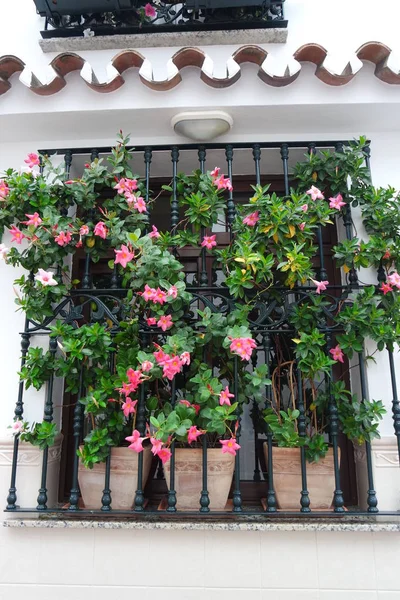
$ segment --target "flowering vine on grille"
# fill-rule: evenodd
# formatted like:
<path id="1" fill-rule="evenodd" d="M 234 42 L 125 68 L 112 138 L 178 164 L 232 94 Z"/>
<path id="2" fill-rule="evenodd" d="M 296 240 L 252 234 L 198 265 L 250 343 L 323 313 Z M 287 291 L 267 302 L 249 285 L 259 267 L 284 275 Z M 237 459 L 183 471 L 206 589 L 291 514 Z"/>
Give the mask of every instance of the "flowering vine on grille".
<path id="1" fill-rule="evenodd" d="M 333 385 L 329 398 L 314 385 L 321 374 L 331 378 L 333 365 L 363 350 L 364 338 L 372 338 L 380 349 L 393 347 L 400 337 L 400 277 L 398 273 L 400 212 L 392 188 L 375 190 L 370 184 L 362 159 L 363 140 L 340 153 L 313 155 L 294 169 L 297 188 L 284 198 L 268 193 L 268 187 L 255 186 L 248 204 L 237 208 L 230 245 L 217 249 L 217 234 L 211 233 L 226 209 L 226 192 L 232 192 L 232 182 L 216 167 L 213 171 L 179 175 L 175 184 L 184 219 L 170 231 L 162 232 L 148 222 L 152 200 L 147 200 L 145 184 L 130 170 L 128 140 L 121 135 L 106 165 L 100 158 L 86 165 L 81 177 L 66 180 L 62 168 L 53 166 L 48 158 L 29 153 L 25 172 L 8 170 L 0 181 L 0 227 L 11 232 L 13 248 L 0 244 L 0 257 L 13 266 L 20 265 L 29 273 L 15 281 L 19 289 L 17 303 L 30 321 L 47 327 L 58 345 L 58 352 L 30 347 L 19 377 L 39 390 L 54 375 L 64 378 L 66 390 L 79 395 L 86 419 L 85 437 L 78 454 L 87 468 L 107 458 L 111 447 L 127 444 L 136 453 L 147 443 L 163 463 L 170 459 L 172 443 L 195 445 L 204 437 L 224 452 L 235 455 L 240 446 L 237 437 L 243 405 L 251 400 L 260 403 L 267 423 L 278 445 L 306 446 L 308 460 L 317 460 L 327 452 L 328 403 L 334 398 L 344 433 L 360 442 L 378 437 L 378 422 L 384 411 L 381 402 L 357 397 L 344 389 L 341 381 Z M 287 315 L 291 357 L 287 364 L 297 363 L 304 383 L 312 393 L 305 412 L 306 434 L 299 433 L 295 393 L 292 406 L 280 406 L 280 391 L 270 377 L 270 364 L 254 367 L 251 360 L 260 344 L 252 315 L 260 301 L 291 293 L 295 289 L 301 290 L 301 299 L 293 304 Z M 363 267 L 379 267 L 380 286 L 347 286 L 347 296 L 338 303 L 328 281 L 315 270 L 315 232 L 345 215 L 348 205 L 360 204 L 369 240 L 346 239 L 334 248 L 335 261 L 350 275 Z M 92 263 L 106 257 L 122 292 L 117 311 L 114 297 L 103 302 L 103 321 L 87 323 L 82 310 L 68 321 L 58 307 L 69 298 L 74 310 L 91 290 L 70 279 L 68 258 L 82 248 Z M 188 245 L 213 255 L 225 277 L 223 288 L 232 298 L 231 310 L 211 310 L 204 298 L 199 302 L 187 285 L 178 250 Z M 15 435 L 43 448 L 53 443 L 57 426 L 47 418 L 33 425 L 17 418 L 12 427 Z M 333 324 L 328 327 L 336 343 L 327 344 L 327 312 Z M 272 399 L 265 391 L 273 387 Z"/>

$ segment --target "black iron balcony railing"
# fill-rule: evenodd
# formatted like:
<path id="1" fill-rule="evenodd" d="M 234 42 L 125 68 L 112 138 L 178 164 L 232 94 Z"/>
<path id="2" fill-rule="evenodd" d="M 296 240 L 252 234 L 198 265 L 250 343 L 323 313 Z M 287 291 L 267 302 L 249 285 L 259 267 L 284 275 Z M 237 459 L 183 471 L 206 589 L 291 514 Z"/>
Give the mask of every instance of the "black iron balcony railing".
<path id="1" fill-rule="evenodd" d="M 34 0 L 38 14 L 45 18 L 45 26 L 41 34 L 43 38 L 60 37 L 148 33 L 167 33 L 183 31 L 203 31 L 263 28 L 287 28 L 287 22 L 284 17 L 284 0 L 186 0 L 182 2 L 158 0 L 154 1 L 136 0 L 59 0 L 55 3 L 50 0 Z"/>
<path id="2" fill-rule="evenodd" d="M 82 415 L 78 397 L 71 401 L 70 428 L 63 423 L 63 433 L 67 439 L 63 449 L 67 465 L 59 503 L 47 507 L 46 498 L 47 455 L 44 455 L 42 477 L 38 482 L 39 494 L 37 507 L 19 507 L 18 502 L 18 438 L 15 443 L 7 511 L 79 517 L 89 516 L 143 518 L 168 518 L 176 516 L 219 517 L 339 516 L 346 519 L 355 516 L 377 515 L 379 491 L 375 492 L 370 443 L 365 442 L 366 496 L 357 498 L 357 486 L 352 444 L 340 433 L 334 406 L 330 408 L 335 419 L 329 430 L 329 441 L 333 450 L 335 487 L 332 507 L 320 512 L 310 511 L 309 505 L 312 498 L 307 488 L 309 466 L 301 452 L 301 475 L 297 492 L 298 508 L 289 512 L 277 510 L 273 474 L 275 447 L 269 432 L 260 432 L 258 407 L 254 405 L 247 415 L 238 416 L 241 449 L 237 455 L 230 494 L 231 502 L 223 511 L 208 511 L 203 495 L 207 493 L 207 450 L 203 445 L 203 493 L 196 495 L 197 510 L 183 511 L 175 509 L 179 502 L 173 486 L 176 463 L 172 455 L 169 493 L 161 463 L 151 473 L 143 491 L 143 460 L 139 461 L 139 471 L 130 509 L 122 511 L 113 509 L 113 492 L 110 477 L 111 462 L 107 459 L 104 476 L 104 489 L 98 496 L 98 508 L 94 510 L 84 509 L 79 502 L 79 460 L 76 452 L 84 436 Z M 228 194 L 226 211 L 227 217 L 226 229 L 219 232 L 222 237 L 226 234 L 229 241 L 229 226 L 234 216 L 236 203 L 244 200 L 252 185 L 272 181 L 272 190 L 286 195 L 290 189 L 289 166 L 305 155 L 323 149 L 341 151 L 344 142 L 290 143 L 274 143 L 222 144 L 137 147 L 132 152 L 132 171 L 144 177 L 147 199 L 152 191 L 161 189 L 165 180 L 172 181 L 173 196 L 171 202 L 166 192 L 152 212 L 150 219 L 158 225 L 176 224 L 177 201 L 175 180 L 179 169 L 212 168 L 226 159 L 226 171 L 232 179 L 234 191 Z M 41 325 L 27 320 L 20 349 L 25 358 L 32 337 L 37 335 L 48 336 L 53 317 L 77 326 L 84 317 L 85 323 L 111 321 L 115 327 L 119 326 L 119 310 L 126 292 L 105 262 L 104 271 L 93 265 L 88 254 L 81 259 L 81 289 L 75 290 L 54 309 L 54 315 Z M 250 316 L 252 334 L 257 343 L 253 364 L 258 361 L 271 367 L 293 333 L 288 317 L 294 303 L 306 302 L 310 289 L 301 285 L 290 291 L 275 289 L 273 295 L 262 295 L 255 311 Z M 211 306 L 213 311 L 225 314 L 235 305 L 209 259 L 202 253 L 195 258 L 188 256 L 186 278 L 188 287 L 193 295 L 193 315 L 199 306 Z M 324 228 L 331 231 L 324 239 L 320 233 L 315 237 L 318 245 L 316 272 L 331 281 L 326 297 L 326 322 L 321 330 L 329 339 L 335 332 L 329 324 L 344 300 L 362 286 L 356 279 L 345 285 L 330 263 L 331 247 L 336 238 L 336 225 Z M 69 148 L 56 150 L 42 149 L 41 154 L 65 155 L 66 177 L 79 172 L 85 162 L 109 154 L 110 148 Z M 400 406 L 397 393 L 393 356 L 390 351 L 388 356 L 392 377 L 394 433 L 400 440 L 399 418 Z M 360 353 L 358 366 L 362 391 L 366 395 L 365 361 Z M 21 381 L 15 414 L 18 419 L 22 419 L 24 386 Z M 57 400 L 50 391 L 45 398 L 45 414 L 53 414 L 53 405 Z M 353 230 L 349 206 L 344 225 L 350 238 Z M 142 394 L 139 400 L 138 414 L 143 414 L 145 398 Z M 299 391 L 298 408 L 304 412 L 304 399 Z M 378 513 L 387 516 L 399 514 L 394 510 Z M 252 426 L 252 431 L 243 426 L 245 417 Z M 369 146 L 364 157 L 369 168 Z M 262 446 L 265 442 L 268 449 L 264 456 Z M 162 502 L 173 493 L 171 502 Z M 184 252 L 178 257 L 185 264 Z M 145 327 L 142 333 L 149 335 Z"/>

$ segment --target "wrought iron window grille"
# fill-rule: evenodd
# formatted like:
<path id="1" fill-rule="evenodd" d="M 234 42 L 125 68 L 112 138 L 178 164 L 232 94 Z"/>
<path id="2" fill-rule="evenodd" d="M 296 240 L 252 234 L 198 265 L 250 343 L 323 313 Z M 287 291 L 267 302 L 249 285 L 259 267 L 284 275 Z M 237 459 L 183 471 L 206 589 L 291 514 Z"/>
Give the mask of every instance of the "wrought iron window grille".
<path id="1" fill-rule="evenodd" d="M 252 440 L 248 437 L 246 448 L 253 447 L 254 459 L 251 482 L 259 491 L 250 501 L 245 500 L 250 483 L 242 478 L 243 465 L 240 456 L 246 449 L 238 451 L 230 496 L 232 500 L 224 511 L 209 512 L 207 484 L 207 446 L 202 444 L 203 461 L 202 466 L 203 487 L 197 511 L 181 511 L 176 509 L 176 495 L 173 482 L 174 468 L 174 454 L 171 463 L 171 484 L 167 503 L 160 501 L 160 497 L 166 492 L 163 472 L 159 465 L 150 482 L 156 500 L 146 506 L 143 485 L 143 460 L 139 460 L 139 474 L 132 509 L 128 511 L 114 510 L 112 506 L 112 490 L 110 486 L 110 459 L 106 460 L 104 488 L 98 511 L 81 508 L 79 502 L 78 458 L 76 452 L 82 438 L 82 414 L 79 402 L 75 401 L 72 432 L 73 440 L 70 450 L 72 473 L 67 504 L 62 501 L 55 506 L 47 506 L 47 486 L 48 448 L 43 451 L 42 474 L 36 507 L 20 507 L 17 502 L 19 437 L 15 435 L 10 487 L 6 511 L 14 513 L 30 513 L 41 515 L 80 517 L 89 516 L 143 518 L 158 516 L 162 518 L 185 517 L 217 518 L 336 517 L 348 518 L 374 516 L 378 514 L 377 496 L 374 488 L 371 447 L 367 441 L 365 447 L 368 487 L 365 511 L 354 505 L 349 512 L 345 512 L 345 501 L 342 490 L 342 474 L 338 463 L 339 431 L 335 406 L 331 405 L 332 421 L 329 434 L 334 456 L 335 490 L 331 509 L 320 512 L 310 510 L 310 499 L 307 487 L 307 464 L 304 453 L 300 450 L 302 475 L 298 509 L 290 512 L 278 510 L 274 490 L 273 472 L 274 448 L 271 435 L 266 434 L 262 440 L 269 447 L 265 463 L 260 451 L 260 433 L 255 425 Z M 187 164 L 186 158 L 190 156 L 195 160 L 194 168 L 205 169 L 209 155 L 214 166 L 215 153 L 225 156 L 228 174 L 234 182 L 241 180 L 242 166 L 252 164 L 254 183 L 262 183 L 268 168 L 262 161 L 263 156 L 273 151 L 279 158 L 282 175 L 278 179 L 283 194 L 288 194 L 290 186 L 289 163 L 290 154 L 313 152 L 323 149 L 340 150 L 345 142 L 328 141 L 313 143 L 304 142 L 188 145 L 171 146 L 134 147 L 134 161 L 142 161 L 141 170 L 146 183 L 146 196 L 150 195 L 151 185 L 159 180 L 150 178 L 155 158 L 162 155 L 172 162 L 171 173 L 173 193 L 170 218 L 173 225 L 176 221 L 177 202 L 175 182 L 180 162 Z M 97 275 L 93 272 L 90 257 L 85 255 L 81 288 L 72 291 L 54 310 L 53 316 L 39 324 L 27 319 L 21 337 L 22 366 L 26 356 L 31 338 L 37 335 L 48 336 L 50 323 L 57 317 L 67 323 L 79 323 L 85 311 L 90 310 L 91 322 L 101 322 L 108 318 L 117 331 L 125 291 L 114 272 Z M 286 339 L 294 333 L 287 319 L 291 306 L 306 299 L 310 288 L 306 286 L 297 286 L 291 290 L 277 288 L 261 297 L 250 319 L 252 333 L 257 342 L 255 361 L 261 360 L 269 365 L 273 359 L 275 338 Z M 214 311 L 225 313 L 231 310 L 234 303 L 223 284 L 218 281 L 203 252 L 197 262 L 195 275 L 188 284 L 194 303 L 208 306 Z M 329 287 L 329 306 L 326 310 L 327 320 L 321 328 L 329 341 L 335 331 L 329 324 L 329 317 L 350 294 L 363 286 L 351 272 L 345 284 L 339 282 Z M 95 148 L 72 148 L 52 150 L 40 150 L 42 154 L 64 155 L 66 174 L 70 174 L 73 163 L 83 164 L 87 159 L 109 154 L 110 147 Z M 393 354 L 388 352 L 393 394 L 393 416 L 399 451 L 400 453 L 400 404 L 398 399 Z M 229 236 L 229 227 L 234 217 L 238 194 L 230 192 L 227 196 L 225 233 Z M 24 410 L 24 383 L 20 382 L 14 417 L 22 419 Z M 44 410 L 50 422 L 53 418 L 53 386 L 51 381 L 47 391 Z M 319 249 L 319 273 L 326 273 L 324 242 L 319 231 L 316 239 Z M 366 398 L 366 376 L 363 356 L 360 352 L 358 366 L 362 390 Z M 349 209 L 344 223 L 348 239 L 353 236 L 351 213 Z M 304 401 L 299 377 L 299 410 L 304 412 Z M 57 349 L 54 340 L 49 338 L 49 350 L 55 353 Z M 254 421 L 258 410 L 255 404 L 249 417 Z M 365 161 L 369 169 L 369 147 L 365 148 Z M 398 515 L 397 511 L 379 512 L 382 516 Z M 241 157 L 242 164 L 236 169 L 236 156 Z M 143 326 L 141 334 L 149 333 Z M 249 474 L 248 463 L 244 469 Z M 142 394 L 140 402 L 145 402 Z"/>
<path id="2" fill-rule="evenodd" d="M 181 2 L 171 2 L 160 0 L 148 3 L 144 0 L 87 0 L 59 0 L 55 3 L 45 0 L 34 0 L 38 14 L 45 18 L 45 26 L 41 34 L 43 38 L 125 34 L 152 33 L 167 33 L 181 31 L 209 31 L 263 28 L 287 28 L 287 23 L 284 16 L 284 0 L 185 0 Z"/>

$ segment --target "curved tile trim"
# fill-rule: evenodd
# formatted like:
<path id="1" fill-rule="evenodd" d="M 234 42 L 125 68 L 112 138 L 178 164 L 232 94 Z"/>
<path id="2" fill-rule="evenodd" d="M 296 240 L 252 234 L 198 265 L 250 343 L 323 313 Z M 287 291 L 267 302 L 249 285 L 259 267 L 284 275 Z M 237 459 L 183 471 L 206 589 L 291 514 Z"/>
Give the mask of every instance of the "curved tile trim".
<path id="1" fill-rule="evenodd" d="M 163 80 L 155 80 L 151 62 L 135 50 L 124 50 L 115 56 L 107 68 L 107 80 L 99 81 L 89 63 L 76 53 L 66 52 L 60 54 L 52 60 L 49 66 L 51 75 L 45 83 L 27 69 L 24 62 L 15 56 L 0 56 L 0 95 L 8 91 L 11 87 L 10 79 L 13 74 L 24 72 L 20 79 L 30 90 L 39 95 L 53 95 L 66 86 L 66 75 L 73 71 L 79 71 L 81 77 L 90 88 L 97 92 L 108 93 L 115 91 L 125 83 L 122 73 L 131 68 L 138 68 L 141 82 L 148 87 L 157 91 L 165 91 L 175 88 L 182 80 L 181 71 L 186 67 L 197 67 L 200 71 L 200 78 L 208 85 L 215 88 L 226 88 L 234 84 L 241 77 L 241 65 L 245 63 L 253 63 L 259 66 L 258 76 L 264 83 L 276 87 L 287 86 L 297 79 L 301 71 L 301 63 L 310 62 L 316 65 L 315 76 L 330 86 L 341 86 L 350 82 L 362 66 L 361 61 L 369 61 L 376 65 L 375 76 L 385 83 L 399 85 L 400 81 L 400 69 L 395 69 L 389 65 L 391 49 L 378 42 L 368 42 L 363 45 L 350 57 L 345 67 L 338 73 L 332 66 L 332 58 L 322 46 L 313 43 L 305 44 L 296 51 L 282 72 L 274 72 L 273 61 L 267 50 L 255 45 L 245 45 L 234 52 L 227 62 L 224 77 L 215 77 L 214 72 L 214 64 L 211 58 L 203 51 L 197 48 L 185 47 L 176 52 L 167 64 L 167 78 Z"/>

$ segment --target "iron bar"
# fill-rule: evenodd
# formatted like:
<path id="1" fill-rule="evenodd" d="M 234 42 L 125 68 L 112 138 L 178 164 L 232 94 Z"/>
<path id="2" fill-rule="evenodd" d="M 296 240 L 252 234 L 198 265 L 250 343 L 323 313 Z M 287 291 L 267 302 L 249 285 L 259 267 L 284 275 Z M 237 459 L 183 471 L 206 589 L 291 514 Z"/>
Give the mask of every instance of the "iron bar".
<path id="1" fill-rule="evenodd" d="M 79 463 L 78 451 L 80 444 L 83 412 L 83 410 L 80 400 L 84 396 L 83 375 L 84 366 L 82 365 L 80 370 L 79 391 L 74 411 L 73 424 L 74 450 L 73 472 L 72 477 L 72 483 L 69 500 L 69 511 L 75 511 L 80 510 L 79 505 L 80 492 L 78 479 Z"/>
<path id="2" fill-rule="evenodd" d="M 393 396 L 392 407 L 394 427 L 395 434 L 397 439 L 398 453 L 400 463 L 400 402 L 398 396 L 396 376 L 393 353 L 392 351 L 388 349 L 388 353 L 390 370 L 392 391 Z"/>
<path id="3" fill-rule="evenodd" d="M 175 443 L 176 442 L 172 441 L 171 446 L 170 469 L 170 478 L 168 495 L 167 502 L 168 505 L 166 511 L 170 513 L 173 513 L 177 511 L 176 506 L 177 500 L 176 496 L 175 483 Z M 174 408 L 176 401 L 176 382 L 174 377 L 171 383 L 171 404 Z"/>
<path id="4" fill-rule="evenodd" d="M 234 201 L 233 196 L 233 187 L 228 192 L 227 208 L 226 219 L 229 230 L 231 230 L 235 217 L 236 213 Z M 227 162 L 228 173 L 228 177 L 233 185 L 233 146 L 229 143 L 225 148 L 225 154 Z"/>
<path id="5" fill-rule="evenodd" d="M 309 493 L 307 489 L 307 482 L 306 463 L 305 450 L 304 445 L 300 447 L 301 475 L 302 486 L 300 503 L 301 507 L 301 512 L 306 513 L 311 513 Z M 305 407 L 304 408 L 303 389 L 302 376 L 300 368 L 297 368 L 298 388 L 298 408 L 299 412 L 298 423 L 298 428 L 299 436 L 303 438 L 306 436 Z"/>
<path id="6" fill-rule="evenodd" d="M 283 167 L 284 182 L 285 190 L 285 195 L 288 196 L 290 191 L 289 184 L 288 162 L 289 154 L 289 147 L 287 143 L 285 143 L 281 145 L 280 151 Z"/>
<path id="7" fill-rule="evenodd" d="M 275 490 L 274 489 L 273 466 L 273 438 L 271 429 L 268 424 L 267 433 L 268 456 L 267 465 L 268 486 L 266 508 L 266 512 L 273 513 L 277 510 Z M 263 341 L 265 360 L 268 369 L 266 376 L 270 378 L 271 348 L 271 339 L 268 333 L 263 336 Z M 272 391 L 271 384 L 266 386 L 266 393 L 267 403 L 272 404 Z"/>
<path id="8" fill-rule="evenodd" d="M 101 505 L 102 503 L 101 510 L 103 512 L 109 512 L 112 510 L 111 505 L 112 501 L 110 485 L 111 465 L 111 454 L 112 448 L 110 448 L 109 453 L 106 459 L 105 464 L 105 484 L 101 500 Z"/>
<path id="9" fill-rule="evenodd" d="M 171 229 L 174 230 L 177 226 L 179 222 L 179 206 L 177 196 L 177 167 L 179 159 L 179 150 L 177 146 L 173 146 L 171 150 L 171 158 L 173 165 L 172 197 L 171 202 Z"/>
<path id="10" fill-rule="evenodd" d="M 240 450 L 237 450 L 235 457 L 234 485 L 233 496 L 233 512 L 237 513 L 242 511 L 242 501 L 240 485 Z M 234 364 L 234 403 L 238 400 L 239 391 L 238 370 L 238 357 L 235 355 L 233 360 Z M 239 445 L 241 429 L 241 418 L 239 405 L 236 413 L 237 417 L 236 433 L 235 435 L 237 444 L 238 443 Z"/>

